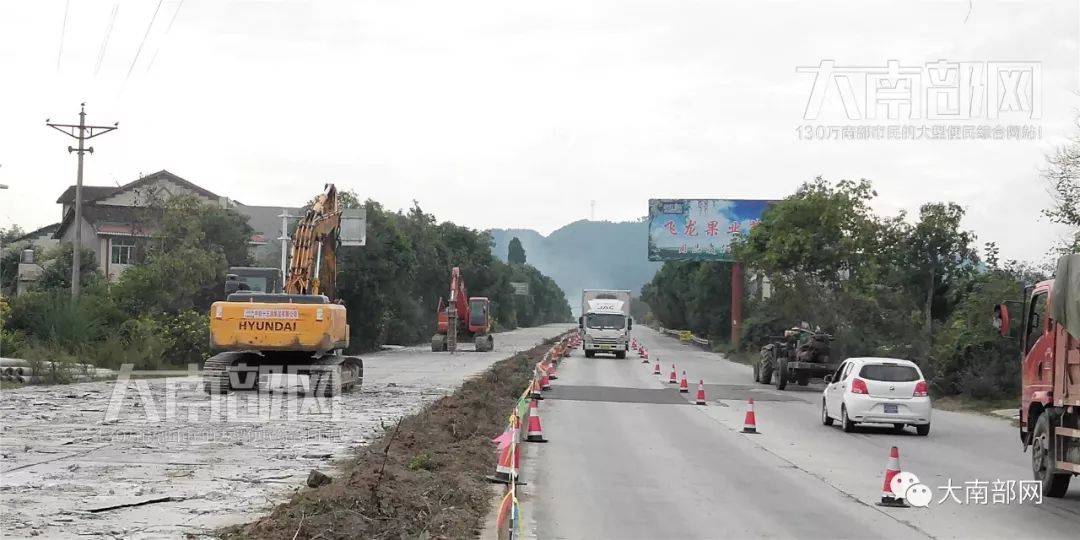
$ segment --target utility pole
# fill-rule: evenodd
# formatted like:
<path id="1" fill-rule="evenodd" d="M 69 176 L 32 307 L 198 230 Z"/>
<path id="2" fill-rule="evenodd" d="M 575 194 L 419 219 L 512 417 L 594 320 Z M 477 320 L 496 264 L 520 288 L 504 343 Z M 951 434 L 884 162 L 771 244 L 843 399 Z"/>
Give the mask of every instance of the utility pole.
<path id="1" fill-rule="evenodd" d="M 288 234 L 289 224 L 289 219 L 299 216 L 291 216 L 286 208 L 278 217 L 282 218 L 281 233 L 278 239 L 281 243 L 281 281 L 284 286 L 284 281 L 288 276 L 287 270 L 288 252 L 290 238 Z"/>
<path id="2" fill-rule="evenodd" d="M 85 147 L 85 141 L 108 132 L 118 129 L 118 122 L 111 126 L 102 126 L 86 125 L 85 118 L 85 103 L 81 103 L 78 124 L 63 124 L 51 123 L 47 118 L 45 124 L 79 141 L 77 147 L 68 146 L 69 153 L 78 152 L 77 180 L 75 194 L 74 219 L 75 234 L 73 246 L 72 285 L 72 298 L 78 298 L 80 294 L 80 281 L 82 226 L 82 187 L 84 164 L 84 156 L 86 152 L 93 153 L 93 147 Z"/>

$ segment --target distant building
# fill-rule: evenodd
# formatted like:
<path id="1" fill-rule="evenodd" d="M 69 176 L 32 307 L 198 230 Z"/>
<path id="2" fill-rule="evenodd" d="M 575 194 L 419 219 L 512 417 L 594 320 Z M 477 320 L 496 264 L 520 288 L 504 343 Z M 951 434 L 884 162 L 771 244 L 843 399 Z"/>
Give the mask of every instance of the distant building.
<path id="1" fill-rule="evenodd" d="M 82 227 L 82 247 L 94 253 L 95 260 L 101 272 L 110 280 L 114 280 L 135 262 L 137 239 L 150 237 L 156 232 L 146 224 L 154 222 L 147 213 L 158 212 L 157 204 L 176 196 L 188 195 L 234 211 L 247 217 L 253 233 L 249 241 L 251 254 L 256 263 L 277 267 L 280 255 L 281 213 L 286 211 L 295 216 L 300 214 L 301 208 L 258 206 L 247 206 L 212 192 L 166 170 L 162 170 L 118 187 L 84 185 L 82 189 L 82 222 L 76 225 L 74 216 L 75 186 L 71 186 L 61 194 L 57 201 L 61 206 L 61 222 L 27 234 L 11 244 L 30 242 L 34 247 L 47 248 L 74 241 L 76 227 Z M 31 282 L 41 273 L 28 267 L 26 277 L 20 271 L 20 290 L 25 289 L 23 282 Z"/>

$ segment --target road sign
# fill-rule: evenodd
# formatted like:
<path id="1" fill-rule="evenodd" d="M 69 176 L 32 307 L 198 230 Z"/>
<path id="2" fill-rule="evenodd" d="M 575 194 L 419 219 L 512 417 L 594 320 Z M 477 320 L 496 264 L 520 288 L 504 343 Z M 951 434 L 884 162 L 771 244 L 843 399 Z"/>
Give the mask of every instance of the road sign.
<path id="1" fill-rule="evenodd" d="M 510 285 L 514 290 L 514 294 L 517 295 L 525 296 L 529 295 L 529 287 L 527 282 L 511 282 Z"/>
<path id="2" fill-rule="evenodd" d="M 731 251 L 732 239 L 745 235 L 760 222 L 763 212 L 775 201 L 767 200 L 681 199 L 649 199 L 648 255 L 649 261 L 685 260 L 734 261 Z"/>
<path id="3" fill-rule="evenodd" d="M 340 238 L 342 246 L 362 246 L 366 245 L 366 208 L 354 208 L 352 209 L 344 209 L 342 213 L 339 239 Z"/>

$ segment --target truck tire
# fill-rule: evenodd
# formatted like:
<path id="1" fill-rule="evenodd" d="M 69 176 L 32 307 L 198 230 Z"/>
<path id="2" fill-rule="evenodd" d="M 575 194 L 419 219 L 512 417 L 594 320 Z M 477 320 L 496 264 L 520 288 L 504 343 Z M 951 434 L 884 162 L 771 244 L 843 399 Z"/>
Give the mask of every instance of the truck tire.
<path id="1" fill-rule="evenodd" d="M 807 386 L 810 380 L 810 374 L 806 372 L 799 372 L 796 379 L 799 386 Z"/>
<path id="2" fill-rule="evenodd" d="M 614 354 L 617 359 L 625 359 L 626 357 L 626 351 L 616 351 Z"/>
<path id="3" fill-rule="evenodd" d="M 1072 475 L 1068 473 L 1062 474 L 1056 472 L 1056 465 L 1057 457 L 1054 450 L 1054 429 L 1050 422 L 1049 413 L 1043 413 L 1038 418 L 1031 438 L 1032 460 L 1032 466 L 1035 479 L 1041 482 L 1044 495 L 1049 497 L 1060 498 L 1066 494 Z"/>
<path id="4" fill-rule="evenodd" d="M 595 354 L 595 351 L 586 350 L 584 351 L 586 359 L 587 358 L 593 358 Z"/>
<path id="5" fill-rule="evenodd" d="M 776 388 L 781 391 L 785 389 L 789 379 L 790 375 L 787 365 L 787 358 L 779 358 L 777 361 L 777 379 Z"/>

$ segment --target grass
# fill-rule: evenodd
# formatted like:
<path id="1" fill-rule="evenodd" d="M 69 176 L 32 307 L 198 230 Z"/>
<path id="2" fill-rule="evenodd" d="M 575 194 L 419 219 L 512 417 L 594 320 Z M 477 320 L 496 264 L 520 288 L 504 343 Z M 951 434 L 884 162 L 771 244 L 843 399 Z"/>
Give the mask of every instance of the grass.
<path id="1" fill-rule="evenodd" d="M 333 483 L 314 489 L 300 489 L 288 502 L 278 505 L 271 514 L 252 523 L 218 531 L 216 535 L 227 538 L 346 538 L 387 539 L 420 538 L 476 538 L 495 496 L 483 476 L 494 472 L 496 455 L 490 439 L 504 429 L 508 416 L 532 373 L 532 368 L 550 346 L 552 341 L 499 362 L 476 378 L 468 380 L 455 393 L 438 400 L 392 427 L 388 426 L 376 441 L 356 449 L 355 455 L 332 472 Z"/>
<path id="2" fill-rule="evenodd" d="M 1017 397 L 1005 398 L 983 399 L 977 399 L 962 395 L 957 395 L 953 396 L 946 396 L 933 399 L 933 406 L 938 409 L 959 412 L 971 412 L 983 414 L 989 414 L 995 410 L 1006 409 L 1017 410 L 1019 405 Z"/>

